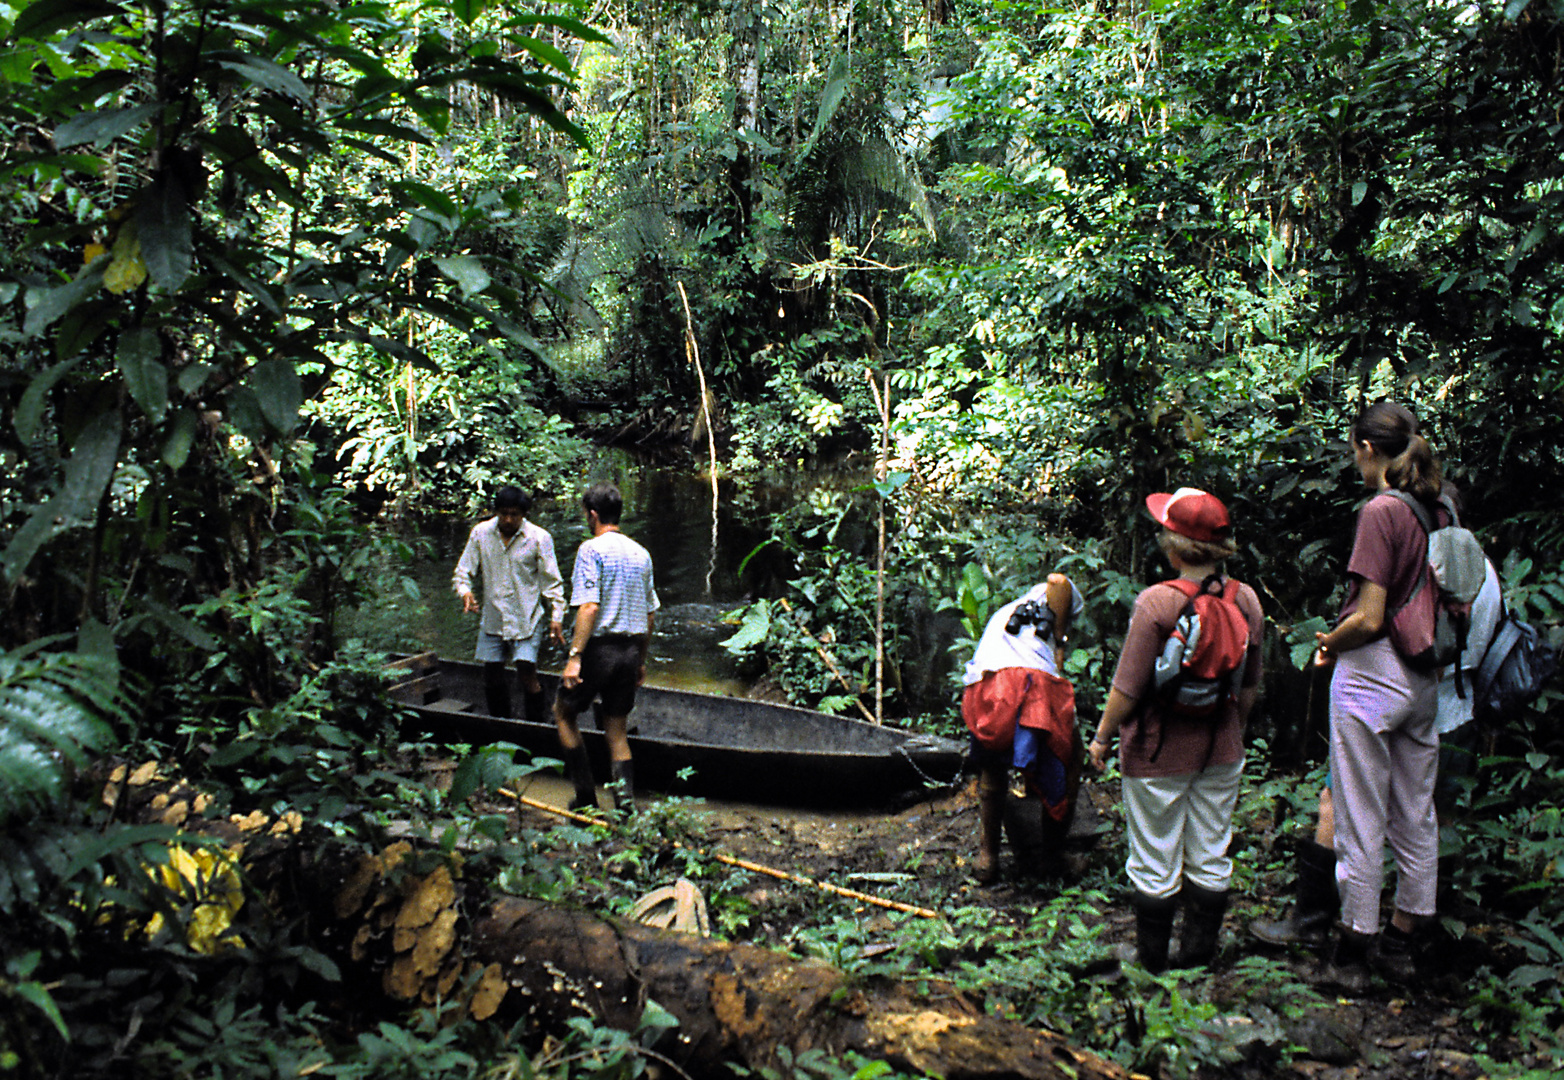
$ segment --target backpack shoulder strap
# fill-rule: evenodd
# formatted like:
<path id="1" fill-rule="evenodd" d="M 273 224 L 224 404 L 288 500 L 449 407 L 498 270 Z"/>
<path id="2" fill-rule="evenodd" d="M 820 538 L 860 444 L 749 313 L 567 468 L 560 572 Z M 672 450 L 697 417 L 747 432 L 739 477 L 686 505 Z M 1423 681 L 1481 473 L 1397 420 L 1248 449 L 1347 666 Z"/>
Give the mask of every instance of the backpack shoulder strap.
<path id="1" fill-rule="evenodd" d="M 1450 517 L 1450 525 L 1456 527 L 1462 527 L 1458 511 L 1453 500 L 1449 495 L 1441 493 L 1437 501 L 1439 506 L 1443 507 Z"/>
<path id="2" fill-rule="evenodd" d="M 1165 579 L 1158 584 L 1171 586 L 1192 600 L 1202 591 L 1202 585 L 1184 578 Z"/>
<path id="3" fill-rule="evenodd" d="M 1425 534 L 1435 531 L 1437 524 L 1436 520 L 1425 504 L 1409 493 L 1398 489 L 1389 489 L 1387 493 L 1400 501 L 1412 511 Z"/>

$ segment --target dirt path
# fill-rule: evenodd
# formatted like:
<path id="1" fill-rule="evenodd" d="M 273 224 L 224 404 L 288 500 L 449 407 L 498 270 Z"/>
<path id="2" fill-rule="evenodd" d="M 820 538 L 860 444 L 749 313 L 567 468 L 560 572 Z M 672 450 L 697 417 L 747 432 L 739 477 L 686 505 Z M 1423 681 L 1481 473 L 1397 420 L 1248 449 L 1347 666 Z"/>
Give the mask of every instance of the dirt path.
<path id="1" fill-rule="evenodd" d="M 1134 941 L 1134 918 L 1122 896 L 1122 846 L 1113 787 L 1094 783 L 1082 787 L 1082 808 L 1072 835 L 1072 873 L 1064 880 L 1027 879 L 1007 845 L 1001 884 L 980 888 L 969 877 L 977 830 L 977 802 L 972 787 L 920 802 L 894 813 L 820 812 L 703 802 L 684 803 L 680 823 L 691 832 L 685 843 L 797 874 L 972 920 L 974 911 L 989 910 L 987 926 L 1022 928 L 1047 905 L 1073 890 L 1101 890 L 1108 902 L 1081 905 L 1081 916 L 1109 948 Z M 1280 910 L 1291 882 L 1258 877 L 1253 893 L 1236 897 L 1226 923 L 1223 948 L 1213 971 L 1180 975 L 1181 992 L 1214 1015 L 1185 1016 L 1187 1038 L 1227 1042 L 1237 1060 L 1201 1068 L 1199 1076 L 1263 1077 L 1285 1073 L 1320 1080 L 1377 1080 L 1435 1076 L 1474 1080 L 1483 1072 L 1473 1055 L 1482 1045 L 1468 1018 L 1471 976 L 1488 956 L 1448 941 L 1422 957 L 1427 981 L 1413 992 L 1381 986 L 1368 997 L 1348 1001 L 1311 988 L 1318 964 L 1311 956 L 1259 951 L 1242 930 L 1248 919 Z M 708 880 L 707 891 L 716 895 L 731 887 L 744 918 L 725 929 L 729 937 L 806 953 L 815 942 L 843 936 L 843 923 L 856 923 L 850 951 L 824 955 L 831 960 L 894 952 L 906 931 L 905 917 L 758 874 Z M 1114 996 L 1131 992 L 1119 967 L 1099 950 L 1097 960 L 1074 971 L 1075 978 L 1097 980 Z M 1251 955 L 1264 955 L 1284 966 L 1270 969 L 1288 988 L 1260 985 L 1242 964 Z M 532 786 L 530 796 L 560 807 L 569 799 L 564 784 L 544 778 Z M 1525 1049 L 1498 1043 L 1486 1052 L 1524 1063 Z M 524 809 L 524 824 L 546 828 L 550 815 Z M 1289 1063 L 1278 1060 L 1282 1045 L 1300 1046 Z M 981 962 L 970 950 L 944 962 Z M 937 961 L 926 974 L 944 975 Z M 655 800 L 642 801 L 655 818 Z"/>

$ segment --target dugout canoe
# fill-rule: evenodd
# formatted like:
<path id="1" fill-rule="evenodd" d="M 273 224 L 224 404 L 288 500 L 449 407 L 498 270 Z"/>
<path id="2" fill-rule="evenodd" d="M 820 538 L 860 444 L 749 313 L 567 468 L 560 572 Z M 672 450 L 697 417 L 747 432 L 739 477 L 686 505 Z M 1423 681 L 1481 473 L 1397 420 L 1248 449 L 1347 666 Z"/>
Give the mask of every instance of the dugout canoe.
<path id="1" fill-rule="evenodd" d="M 779 805 L 838 806 L 889 805 L 919 792 L 951 785 L 959 780 L 966 746 L 956 741 L 781 704 L 643 685 L 630 718 L 630 738 L 638 788 L 680 795 L 695 795 Z M 403 730 L 406 736 L 478 744 L 509 742 L 536 756 L 558 757 L 559 749 L 555 725 L 486 715 L 481 664 L 423 656 L 395 661 L 406 675 L 393 692 L 413 713 Z M 594 716 L 583 714 L 579 723 L 600 785 L 608 776 L 606 743 Z M 539 673 L 551 708 L 559 676 Z"/>

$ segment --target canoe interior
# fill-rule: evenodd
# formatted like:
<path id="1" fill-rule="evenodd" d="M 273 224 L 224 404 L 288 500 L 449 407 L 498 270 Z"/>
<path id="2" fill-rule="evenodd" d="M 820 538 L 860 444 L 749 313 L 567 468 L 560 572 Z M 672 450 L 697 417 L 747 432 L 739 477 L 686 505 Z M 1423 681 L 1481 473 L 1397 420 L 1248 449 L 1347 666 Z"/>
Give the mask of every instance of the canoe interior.
<path id="1" fill-rule="evenodd" d="M 636 764 L 638 786 L 680 794 L 701 794 L 788 805 L 858 805 L 899 801 L 935 785 L 953 783 L 959 776 L 965 747 L 954 741 L 779 704 L 654 687 L 641 687 L 630 720 L 632 754 Z M 535 755 L 557 756 L 559 741 L 553 724 L 485 716 L 481 664 L 445 660 L 407 680 L 425 729 L 438 737 L 474 743 L 513 742 Z M 579 722 L 601 784 L 607 774 L 606 746 L 592 716 L 584 714 Z M 557 675 L 541 676 L 550 704 L 558 682 Z M 517 688 L 512 691 L 513 706 L 519 711 L 523 699 Z"/>

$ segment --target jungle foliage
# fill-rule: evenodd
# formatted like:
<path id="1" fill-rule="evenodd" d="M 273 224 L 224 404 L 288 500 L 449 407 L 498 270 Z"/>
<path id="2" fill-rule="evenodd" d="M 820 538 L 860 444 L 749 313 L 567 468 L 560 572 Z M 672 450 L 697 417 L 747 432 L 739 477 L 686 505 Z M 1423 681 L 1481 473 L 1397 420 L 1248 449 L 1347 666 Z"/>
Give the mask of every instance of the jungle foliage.
<path id="1" fill-rule="evenodd" d="M 889 713 L 951 727 L 953 667 L 991 609 L 1055 567 L 1079 580 L 1091 603 L 1069 666 L 1088 714 L 1106 683 L 1131 598 L 1159 573 L 1140 499 L 1188 483 L 1220 494 L 1240 526 L 1239 575 L 1260 585 L 1273 627 L 1271 692 L 1256 734 L 1285 769 L 1318 755 L 1319 701 L 1296 657 L 1335 608 L 1358 487 L 1339 439 L 1361 403 L 1389 394 L 1422 416 L 1520 612 L 1558 637 L 1564 616 L 1561 337 L 1564 332 L 1564 155 L 1559 154 L 1564 2 L 1153 0 L 1147 3 L 792 2 L 517 6 L 474 0 L 340 4 L 284 0 L 38 0 L 0 4 L 0 108 L 11 134 L 0 154 L 0 824 L 1 1068 L 250 1072 L 315 1066 L 335 1075 L 472 1074 L 484 1038 L 430 1014 L 343 1034 L 308 1002 L 332 974 L 285 926 L 242 925 L 247 953 L 197 959 L 183 927 L 207 903 L 153 866 L 223 893 L 230 878 L 173 826 L 132 826 L 82 793 L 77 774 L 118 745 L 169 758 L 212 793 L 211 815 L 294 808 L 326 830 L 374 843 L 391 817 L 454 814 L 383 766 L 398 754 L 377 657 L 343 638 L 341 615 L 392 588 L 406 540 L 366 521 L 375 511 L 471 510 L 498 480 L 558 491 L 573 483 L 589 405 L 613 402 L 606 427 L 676 441 L 695 436 L 704 374 L 724 469 L 739 475 L 878 444 L 882 420 L 868 375 L 889 376 L 887 473 L 858 492 L 815 491 L 772 522 L 771 574 L 732 644 L 804 702 L 845 710 L 868 704 L 873 684 L 876 514 L 885 512 Z M 1557 875 L 1563 755 L 1552 692 L 1494 741 L 1464 804 L 1462 897 L 1502 916 L 1528 963 L 1484 973 L 1471 1023 L 1559 1050 L 1564 986 Z M 629 1077 L 645 1066 L 631 1048 L 589 1028 L 536 1070 L 566 1076 L 578 1061 Z M 1015 981 L 1021 1009 L 1102 1007 L 1066 997 L 1052 968 Z M 514 850 L 502 873 L 519 888 L 567 893 L 574 885 Z M 1261 830 L 1306 829 L 1307 805 L 1286 805 Z M 124 1031 L 98 1021 L 111 1004 L 138 1018 Z"/>

